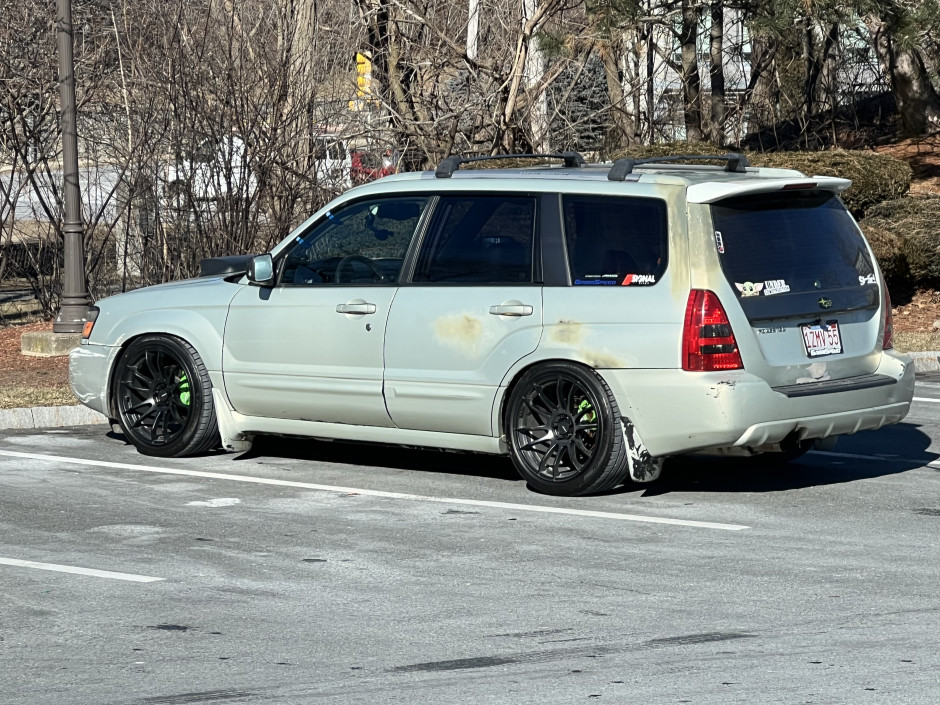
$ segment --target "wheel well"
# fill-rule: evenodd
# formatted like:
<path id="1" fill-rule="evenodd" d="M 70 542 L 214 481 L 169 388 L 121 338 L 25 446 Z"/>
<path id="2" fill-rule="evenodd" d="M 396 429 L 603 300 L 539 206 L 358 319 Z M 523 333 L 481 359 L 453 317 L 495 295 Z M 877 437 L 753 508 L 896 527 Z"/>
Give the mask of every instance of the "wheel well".
<path id="1" fill-rule="evenodd" d="M 542 365 L 556 363 L 565 363 L 579 366 L 587 370 L 597 371 L 594 368 L 575 360 L 560 358 L 549 358 L 534 362 L 524 367 L 517 372 L 511 380 L 506 389 L 501 401 L 498 420 L 499 426 L 497 430 L 497 438 L 505 435 L 506 420 L 505 415 L 507 412 L 508 403 L 515 388 L 523 376 L 532 369 Z"/>

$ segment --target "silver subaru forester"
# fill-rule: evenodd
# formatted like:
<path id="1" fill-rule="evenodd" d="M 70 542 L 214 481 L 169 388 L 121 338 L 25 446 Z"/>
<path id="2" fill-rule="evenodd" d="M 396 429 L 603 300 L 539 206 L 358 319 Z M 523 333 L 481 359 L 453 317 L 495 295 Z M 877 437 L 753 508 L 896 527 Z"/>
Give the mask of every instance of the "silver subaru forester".
<path id="1" fill-rule="evenodd" d="M 70 385 L 81 402 L 117 421 L 129 441 L 148 456 L 184 456 L 218 448 L 246 451 L 257 434 L 318 437 L 510 454 L 521 476 L 538 492 L 579 496 L 658 477 L 666 456 L 702 452 L 793 458 L 825 439 L 898 422 L 909 412 L 915 375 L 910 358 L 893 350 L 890 301 L 876 259 L 838 196 L 851 182 L 780 169 L 750 168 L 742 155 L 712 157 L 719 165 L 690 164 L 686 156 L 587 165 L 578 153 L 560 153 L 561 165 L 473 170 L 475 158 L 447 157 L 434 172 L 399 174 L 350 190 L 313 215 L 268 254 L 205 260 L 201 278 L 149 287 L 101 300 L 89 313 L 83 342 L 70 356 Z"/>

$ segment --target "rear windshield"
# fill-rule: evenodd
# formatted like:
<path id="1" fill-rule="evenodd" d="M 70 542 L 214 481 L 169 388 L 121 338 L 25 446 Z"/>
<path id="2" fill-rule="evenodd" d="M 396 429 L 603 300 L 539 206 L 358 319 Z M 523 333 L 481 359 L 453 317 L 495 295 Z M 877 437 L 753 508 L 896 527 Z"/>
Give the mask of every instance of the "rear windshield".
<path id="1" fill-rule="evenodd" d="M 662 276 L 666 268 L 668 224 L 666 203 L 661 199 L 628 197 L 604 197 L 565 195 L 563 201 L 565 230 L 572 283 L 577 286 L 615 285 L 638 286 L 654 285 Z"/>
<path id="2" fill-rule="evenodd" d="M 863 239 L 851 217 L 839 199 L 832 192 L 812 192 L 750 196 L 724 200 L 712 206 L 715 242 L 725 276 L 736 292 L 749 318 L 786 316 L 873 307 L 878 304 L 878 290 L 874 266 Z"/>

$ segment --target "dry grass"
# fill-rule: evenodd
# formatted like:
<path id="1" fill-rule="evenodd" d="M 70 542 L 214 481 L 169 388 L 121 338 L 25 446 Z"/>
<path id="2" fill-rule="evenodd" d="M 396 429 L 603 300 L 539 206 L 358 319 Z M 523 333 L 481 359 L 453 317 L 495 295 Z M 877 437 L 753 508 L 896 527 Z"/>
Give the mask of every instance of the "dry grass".
<path id="1" fill-rule="evenodd" d="M 931 333 L 918 332 L 894 333 L 894 341 L 895 349 L 902 352 L 917 352 L 940 351 L 940 331 L 936 331 Z"/>
<path id="2" fill-rule="evenodd" d="M 43 357 L 25 356 L 21 354 L 21 337 L 24 332 L 52 330 L 52 323 L 40 321 L 28 324 L 0 327 L 0 409 L 37 406 L 51 406 L 74 405 L 78 403 L 68 387 L 67 357 Z"/>
<path id="3" fill-rule="evenodd" d="M 68 386 L 61 386 L 48 388 L 44 387 L 0 387 L 0 409 L 7 409 L 23 407 L 50 406 L 59 406 L 74 405 L 78 403 Z"/>

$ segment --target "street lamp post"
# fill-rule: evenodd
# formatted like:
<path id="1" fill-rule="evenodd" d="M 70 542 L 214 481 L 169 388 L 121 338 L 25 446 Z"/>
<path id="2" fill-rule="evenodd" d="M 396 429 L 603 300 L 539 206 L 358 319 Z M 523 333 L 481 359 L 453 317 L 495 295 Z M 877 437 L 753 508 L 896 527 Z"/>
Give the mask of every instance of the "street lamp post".
<path id="1" fill-rule="evenodd" d="M 58 333 L 80 333 L 90 300 L 87 290 L 84 267 L 83 246 L 84 226 L 82 220 L 79 180 L 72 26 L 71 0 L 57 0 L 57 13 L 56 24 L 63 147 L 62 169 L 64 182 L 63 195 L 65 212 L 62 227 L 64 242 L 64 257 L 63 288 L 59 312 L 53 324 L 53 332 Z"/>

